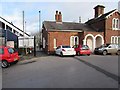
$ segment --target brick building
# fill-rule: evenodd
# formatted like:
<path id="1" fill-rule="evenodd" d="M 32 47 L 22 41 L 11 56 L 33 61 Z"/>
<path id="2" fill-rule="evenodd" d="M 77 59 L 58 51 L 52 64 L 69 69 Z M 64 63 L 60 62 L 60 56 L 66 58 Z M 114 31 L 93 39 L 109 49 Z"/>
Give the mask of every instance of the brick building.
<path id="1" fill-rule="evenodd" d="M 120 28 L 120 12 L 116 9 L 113 10 L 109 12 L 105 13 L 104 14 L 104 9 L 105 7 L 101 5 L 98 5 L 94 8 L 95 12 L 94 18 L 89 20 L 85 23 L 81 23 L 65 22 L 62 21 L 62 16 L 61 12 L 56 11 L 55 18 L 56 21 L 44 21 L 43 24 L 42 36 L 43 50 L 49 54 L 49 53 L 53 53 L 56 47 L 60 45 L 68 45 L 72 46 L 76 44 L 81 44 L 88 45 L 90 47 L 91 51 L 94 51 L 94 47 L 95 48 L 105 43 L 120 43 L 120 34 L 119 36 Z"/>

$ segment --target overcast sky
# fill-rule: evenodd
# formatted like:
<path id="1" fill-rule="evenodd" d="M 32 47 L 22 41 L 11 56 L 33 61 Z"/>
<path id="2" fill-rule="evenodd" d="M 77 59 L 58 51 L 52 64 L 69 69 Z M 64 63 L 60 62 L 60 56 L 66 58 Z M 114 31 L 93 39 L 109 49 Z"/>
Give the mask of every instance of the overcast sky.
<path id="1" fill-rule="evenodd" d="M 105 13 L 114 9 L 118 9 L 118 1 L 120 0 L 111 0 L 113 1 L 107 0 L 107 2 L 104 2 L 100 0 L 69 0 L 69 3 L 68 0 L 63 0 L 55 2 L 55 0 L 49 0 L 49 3 L 48 0 L 29 0 L 11 0 L 1 0 L 2 2 L 0 4 L 1 8 L 0 9 L 0 16 L 1 16 L 10 22 L 14 22 L 12 23 L 18 27 L 18 28 L 22 29 L 22 19 L 23 21 L 22 14 L 23 9 L 24 11 L 25 19 L 26 23 L 26 27 L 25 28 L 26 32 L 38 32 L 39 30 L 39 11 L 41 11 L 41 15 L 40 13 L 41 19 L 41 28 L 42 26 L 42 22 L 45 21 L 55 21 L 55 14 L 56 10 L 61 11 L 63 20 L 65 22 L 77 22 L 79 21 L 79 17 L 81 17 L 82 23 L 86 22 L 89 18 L 90 19 L 94 17 L 94 10 L 93 8 L 97 5 L 104 5 L 105 7 Z"/>

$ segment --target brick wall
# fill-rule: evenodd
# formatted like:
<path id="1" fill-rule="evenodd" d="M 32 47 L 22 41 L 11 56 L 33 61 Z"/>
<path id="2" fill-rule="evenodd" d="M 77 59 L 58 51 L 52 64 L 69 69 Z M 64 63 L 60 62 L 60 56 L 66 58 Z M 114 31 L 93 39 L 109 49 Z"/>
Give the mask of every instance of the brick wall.
<path id="1" fill-rule="evenodd" d="M 108 19 L 106 19 L 106 23 L 105 26 L 106 24 L 105 28 L 106 34 L 105 39 L 106 37 L 106 43 L 111 43 L 111 36 L 120 36 L 120 30 L 113 30 L 112 27 L 112 19 L 115 18 L 119 18 L 120 21 L 120 14 L 116 13 L 115 13 L 111 15 L 110 15 Z"/>
<path id="2" fill-rule="evenodd" d="M 64 45 L 70 45 L 70 37 L 73 36 L 78 36 L 78 32 L 61 32 L 57 31 L 59 32 L 55 31 L 53 32 L 49 32 L 48 43 L 48 47 L 49 45 L 48 50 L 48 51 L 53 52 L 54 52 L 54 37 L 56 40 L 57 45 L 55 46 Z"/>

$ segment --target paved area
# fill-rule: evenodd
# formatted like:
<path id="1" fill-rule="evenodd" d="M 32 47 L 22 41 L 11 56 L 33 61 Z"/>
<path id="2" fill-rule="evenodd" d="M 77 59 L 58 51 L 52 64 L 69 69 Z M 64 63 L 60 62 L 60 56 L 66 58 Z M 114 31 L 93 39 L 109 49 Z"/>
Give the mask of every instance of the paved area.
<path id="1" fill-rule="evenodd" d="M 84 57 L 86 56 L 76 57 L 79 58 L 81 60 L 85 61 L 91 64 L 101 68 L 102 69 L 103 69 L 114 74 L 118 76 L 118 63 L 119 65 L 118 61 L 119 57 L 116 55 L 109 55 L 105 56 L 99 55 L 94 55 L 87 57 L 88 56 Z"/>
<path id="2" fill-rule="evenodd" d="M 3 78 L 3 88 L 117 88 L 118 86 L 118 81 L 112 76 L 110 76 L 103 72 L 108 71 L 110 75 L 113 74 L 116 78 L 118 69 L 116 71 L 117 66 L 116 65 L 118 64 L 117 56 L 105 56 L 104 58 L 101 56 L 91 55 L 93 56 L 84 56 L 66 57 L 53 56 L 41 57 L 33 58 L 31 61 L 33 60 L 33 62 L 28 62 L 26 63 L 20 62 L 16 65 L 14 65 L 6 69 L 3 69 L 3 74 L 2 72 Z M 109 66 L 110 62 L 112 66 L 110 68 Z M 114 59 L 114 64 L 113 62 Z"/>

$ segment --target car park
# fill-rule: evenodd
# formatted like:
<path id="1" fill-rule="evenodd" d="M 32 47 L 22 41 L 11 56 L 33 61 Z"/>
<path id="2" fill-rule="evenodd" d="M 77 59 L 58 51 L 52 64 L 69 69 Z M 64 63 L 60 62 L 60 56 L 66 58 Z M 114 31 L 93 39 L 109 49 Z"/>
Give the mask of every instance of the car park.
<path id="1" fill-rule="evenodd" d="M 76 55 L 88 55 L 88 57 L 91 53 L 91 51 L 88 46 L 89 45 L 75 45 L 73 46 L 76 52 Z"/>
<path id="2" fill-rule="evenodd" d="M 0 56 L 1 66 L 2 68 L 6 68 L 10 66 L 12 62 L 13 63 L 17 63 L 19 59 L 19 56 L 17 50 L 14 49 L 14 48 L 6 46 L 0 46 Z"/>
<path id="3" fill-rule="evenodd" d="M 99 47 L 95 48 L 94 53 L 97 54 L 101 54 L 105 55 L 110 54 L 115 54 L 120 55 L 120 46 L 117 44 L 104 44 Z"/>
<path id="4" fill-rule="evenodd" d="M 75 49 L 70 46 L 65 45 L 61 45 L 57 47 L 55 51 L 56 56 L 57 55 L 64 56 L 75 56 L 76 54 L 75 50 L 73 50 Z"/>

